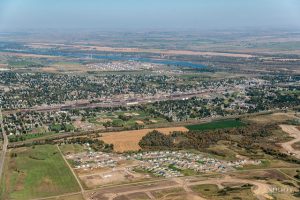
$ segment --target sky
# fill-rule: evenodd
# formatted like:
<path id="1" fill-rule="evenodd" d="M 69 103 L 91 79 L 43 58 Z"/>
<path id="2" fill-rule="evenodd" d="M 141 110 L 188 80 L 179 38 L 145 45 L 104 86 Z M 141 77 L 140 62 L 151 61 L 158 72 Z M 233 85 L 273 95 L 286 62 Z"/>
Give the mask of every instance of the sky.
<path id="1" fill-rule="evenodd" d="M 199 30 L 245 28 L 300 28 L 300 0 L 0 0 L 0 31 L 17 30 L 27 30 L 31 29 L 35 30 L 54 29 L 65 30 L 74 29 L 115 30 L 185 30 L 192 29 Z"/>

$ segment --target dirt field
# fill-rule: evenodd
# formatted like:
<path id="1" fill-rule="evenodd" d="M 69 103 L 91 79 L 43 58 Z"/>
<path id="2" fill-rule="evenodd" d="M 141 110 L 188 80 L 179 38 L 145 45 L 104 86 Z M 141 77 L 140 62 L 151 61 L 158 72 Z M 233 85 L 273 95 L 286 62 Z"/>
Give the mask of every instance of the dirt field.
<path id="1" fill-rule="evenodd" d="M 252 122 L 265 124 L 266 123 L 272 123 L 276 122 L 278 123 L 282 123 L 288 120 L 290 120 L 297 119 L 297 118 L 294 113 L 274 113 L 272 114 L 262 115 L 251 117 L 246 120 L 248 120 Z"/>
<path id="2" fill-rule="evenodd" d="M 241 179 L 228 176 L 224 176 L 219 178 L 211 178 L 204 180 L 196 180 L 192 182 L 188 179 L 182 178 L 178 178 L 171 181 L 163 181 L 149 184 L 145 185 L 141 184 L 140 185 L 122 186 L 115 187 L 96 190 L 92 194 L 88 194 L 89 199 L 105 199 L 105 197 L 108 199 L 129 199 L 128 196 L 133 194 L 142 193 L 147 194 L 150 199 L 163 199 L 167 200 L 176 199 L 180 199 L 189 200 L 193 199 L 198 200 L 203 200 L 207 199 L 200 194 L 196 193 L 191 189 L 195 186 L 200 185 L 210 184 L 217 185 L 219 189 L 224 188 L 224 185 L 233 184 L 249 184 L 253 185 L 251 189 L 254 195 L 259 199 L 272 199 L 272 197 L 268 194 L 271 190 L 271 186 L 264 181 L 260 181 Z M 226 199 L 225 196 L 220 198 Z"/>
<path id="3" fill-rule="evenodd" d="M 145 178 L 145 175 L 140 174 L 129 171 L 124 168 L 118 168 L 114 170 L 107 170 L 106 172 L 89 174 L 87 175 L 79 175 L 79 177 L 88 189 L 96 188 L 97 186 L 110 184 L 117 183 L 127 183 L 133 181 L 137 181 L 137 180 Z"/>
<path id="4" fill-rule="evenodd" d="M 103 135 L 100 139 L 107 143 L 115 145 L 114 146 L 114 150 L 117 152 L 131 151 L 135 151 L 140 149 L 138 143 L 141 139 L 144 136 L 148 133 L 154 130 L 157 130 L 165 134 L 170 134 L 171 132 L 178 131 L 188 131 L 188 129 L 184 127 L 172 127 L 170 128 L 164 128 L 150 129 L 146 129 L 127 131 L 115 132 L 105 133 L 101 134 Z"/>

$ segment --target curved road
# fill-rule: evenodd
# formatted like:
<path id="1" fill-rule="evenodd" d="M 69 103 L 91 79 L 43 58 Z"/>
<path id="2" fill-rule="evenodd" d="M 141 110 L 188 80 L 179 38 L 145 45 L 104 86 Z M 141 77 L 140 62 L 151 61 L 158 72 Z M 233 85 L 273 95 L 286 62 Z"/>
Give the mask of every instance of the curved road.
<path id="1" fill-rule="evenodd" d="M 244 179 L 235 178 L 228 176 L 224 176 L 226 177 L 218 178 L 213 178 L 206 180 L 192 181 L 194 182 L 185 181 L 180 178 L 178 178 L 174 184 L 161 186 L 159 185 L 151 187 L 125 191 L 116 193 L 108 193 L 104 194 L 109 200 L 113 200 L 123 195 L 127 195 L 142 192 L 148 194 L 153 191 L 165 189 L 171 189 L 181 187 L 183 187 L 188 194 L 190 194 L 191 199 L 200 200 L 205 200 L 207 199 L 200 196 L 196 195 L 195 196 L 189 187 L 191 186 L 207 184 L 212 184 L 216 185 L 220 188 L 223 188 L 222 184 L 227 183 L 232 183 L 251 184 L 253 185 L 252 190 L 255 196 L 259 199 L 272 199 L 272 197 L 267 193 L 271 192 L 271 186 L 264 182 Z M 89 200 L 96 199 L 97 198 L 90 197 Z M 149 195 L 149 198 L 151 198 Z"/>
<path id="2" fill-rule="evenodd" d="M 300 150 L 297 150 L 292 147 L 292 145 L 298 142 L 300 142 L 300 131 L 296 126 L 290 125 L 280 125 L 281 129 L 285 132 L 289 134 L 290 136 L 296 138 L 294 139 L 284 143 L 281 143 L 282 148 L 289 153 L 292 153 L 296 158 L 300 159 Z"/>

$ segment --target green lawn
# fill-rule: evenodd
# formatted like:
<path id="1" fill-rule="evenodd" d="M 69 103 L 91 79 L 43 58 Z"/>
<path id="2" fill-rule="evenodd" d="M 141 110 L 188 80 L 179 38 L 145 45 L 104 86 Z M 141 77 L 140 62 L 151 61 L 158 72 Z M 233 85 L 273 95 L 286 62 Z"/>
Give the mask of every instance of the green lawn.
<path id="1" fill-rule="evenodd" d="M 1 199 L 28 199 L 51 196 L 74 192 L 79 192 L 80 190 L 79 186 L 76 180 L 61 156 L 56 146 L 50 145 L 41 145 L 34 148 L 29 147 L 12 150 L 11 154 L 16 153 L 16 157 L 11 156 L 8 158 L 9 162 L 5 172 L 5 181 L 1 182 L 5 185 L 5 191 L 1 195 Z M 4 186 L 0 187 L 4 189 Z"/>
<path id="2" fill-rule="evenodd" d="M 246 124 L 238 120 L 222 120 L 220 121 L 215 121 L 208 123 L 199 124 L 193 125 L 189 125 L 185 127 L 189 129 L 190 130 L 212 130 L 216 129 L 231 128 L 246 126 L 244 125 Z"/>

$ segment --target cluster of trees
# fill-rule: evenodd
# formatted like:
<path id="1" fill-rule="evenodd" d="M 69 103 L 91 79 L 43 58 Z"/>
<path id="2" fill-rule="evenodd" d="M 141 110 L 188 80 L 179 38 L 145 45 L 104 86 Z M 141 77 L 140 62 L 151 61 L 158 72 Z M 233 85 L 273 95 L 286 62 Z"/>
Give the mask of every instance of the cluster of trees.
<path id="1" fill-rule="evenodd" d="M 246 103 L 253 104 L 257 106 L 254 108 L 249 110 L 250 113 L 278 108 L 282 109 L 285 108 L 298 106 L 300 103 L 300 97 L 298 93 L 296 93 L 290 92 L 293 90 L 288 91 L 285 93 L 276 90 L 271 88 L 259 88 L 255 89 L 251 89 L 247 91 L 247 95 L 250 96 L 250 100 L 247 100 Z"/>
<path id="2" fill-rule="evenodd" d="M 300 164 L 300 160 L 295 158 L 292 156 L 281 152 L 275 148 L 276 141 L 269 139 L 272 137 L 274 130 L 278 129 L 277 125 L 271 124 L 266 125 L 250 125 L 246 127 L 238 128 L 226 129 L 203 131 L 174 132 L 170 135 L 166 135 L 155 130 L 150 132 L 146 135 L 140 140 L 139 144 L 142 149 L 149 150 L 157 150 L 170 149 L 174 150 L 183 149 L 188 149 L 205 150 L 210 146 L 215 144 L 219 141 L 223 140 L 229 142 L 229 144 L 238 146 L 250 152 L 256 152 L 260 149 L 266 154 L 270 155 L 277 159 L 283 160 L 287 162 L 293 163 Z"/>
<path id="3" fill-rule="evenodd" d="M 132 117 L 133 116 L 125 115 L 119 115 L 118 118 L 124 121 L 127 121 L 131 119 Z"/>
<path id="4" fill-rule="evenodd" d="M 62 132 L 60 131 L 69 132 L 74 131 L 75 128 L 74 127 L 72 124 L 63 123 L 61 124 L 52 124 L 49 126 L 49 130 L 52 131 L 56 132 L 57 133 Z"/>
<path id="5" fill-rule="evenodd" d="M 154 150 L 163 149 L 202 149 L 210 146 L 211 145 L 215 144 L 220 140 L 226 140 L 228 136 L 220 131 L 210 131 L 202 132 L 200 133 L 196 131 L 180 132 L 175 132 L 169 135 L 166 135 L 155 130 L 151 132 L 150 132 L 142 138 L 139 144 L 142 149 Z"/>
<path id="6" fill-rule="evenodd" d="M 236 144 L 240 147 L 245 148 L 248 150 L 255 149 L 262 147 L 266 144 L 268 140 L 267 138 L 272 135 L 272 131 L 276 129 L 276 125 L 266 125 L 262 126 L 256 125 L 249 126 L 240 128 L 224 129 L 215 130 L 199 131 L 175 132 L 169 135 L 166 135 L 155 130 L 149 133 L 142 138 L 139 144 L 142 149 L 154 150 L 163 149 L 193 149 L 202 150 L 212 145 L 217 144 L 218 141 L 228 141 L 232 144 Z"/>
<path id="7" fill-rule="evenodd" d="M 76 138 L 67 139 L 63 142 L 70 144 L 89 144 L 92 149 L 96 151 L 102 151 L 109 152 L 113 151 L 113 144 L 107 144 L 103 141 L 98 139 L 93 138 L 81 137 L 74 137 Z"/>
<path id="8" fill-rule="evenodd" d="M 192 118 L 202 118 L 211 116 L 213 114 L 217 114 L 223 116 L 227 115 L 228 114 L 225 110 L 221 108 L 224 103 L 225 99 L 221 98 L 215 98 L 211 100 L 207 99 L 202 99 L 195 97 L 192 98 L 183 100 L 170 100 L 161 102 L 157 102 L 153 103 L 153 107 L 155 107 L 156 112 L 161 113 L 161 115 L 165 117 L 168 121 L 183 121 Z M 207 108 L 207 105 L 210 105 L 210 108 Z"/>
<path id="9" fill-rule="evenodd" d="M 113 95 L 133 93 L 138 94 L 150 94 L 154 95 L 160 92 L 180 91 L 184 92 L 195 89 L 198 85 L 188 82 L 184 84 L 180 84 L 181 79 L 177 77 L 162 75 L 139 75 L 135 74 L 125 75 L 112 75 L 94 76 L 93 80 L 88 77 L 62 74 L 42 73 L 30 73 L 8 72 L 4 72 L 0 74 L 0 83 L 6 86 L 15 85 L 22 85 L 22 87 L 3 93 L 0 103 L 4 109 L 21 108 L 25 108 L 45 104 L 59 104 L 68 101 L 84 99 L 94 100 L 93 99 L 105 96 L 109 97 Z"/>
<path id="10" fill-rule="evenodd" d="M 156 130 L 150 132 L 141 139 L 139 143 L 139 146 L 144 149 L 154 149 L 159 148 L 157 149 L 173 148 L 174 144 L 172 138 Z"/>
<path id="11" fill-rule="evenodd" d="M 293 163 L 300 164 L 300 160 L 293 157 L 287 154 L 281 152 L 277 150 L 270 148 L 266 148 L 262 147 L 262 148 L 265 153 L 270 155 L 278 159 Z"/>

